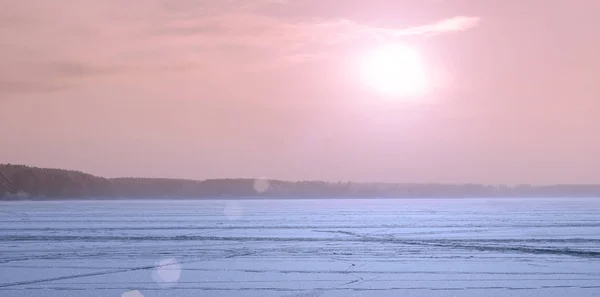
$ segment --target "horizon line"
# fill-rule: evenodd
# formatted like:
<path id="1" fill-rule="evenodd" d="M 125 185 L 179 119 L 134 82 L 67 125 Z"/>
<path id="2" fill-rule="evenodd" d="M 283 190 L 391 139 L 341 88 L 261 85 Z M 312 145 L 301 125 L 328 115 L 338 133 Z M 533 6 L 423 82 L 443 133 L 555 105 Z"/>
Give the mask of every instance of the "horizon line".
<path id="1" fill-rule="evenodd" d="M 98 178 L 102 178 L 107 180 L 126 179 L 165 180 L 175 180 L 197 182 L 216 180 L 263 180 L 271 182 L 288 182 L 292 183 L 307 182 L 343 183 L 364 184 L 379 184 L 402 185 L 436 185 L 461 186 L 472 185 L 494 187 L 540 187 L 563 186 L 600 186 L 600 183 L 552 183 L 542 184 L 520 183 L 516 184 L 498 183 L 490 183 L 468 182 L 457 183 L 447 182 L 405 182 L 373 181 L 369 182 L 363 181 L 341 180 L 334 181 L 330 180 L 309 179 L 299 180 L 279 179 L 275 178 L 253 177 L 220 177 L 200 179 L 188 178 L 164 177 L 151 177 L 131 176 L 109 177 L 90 173 L 77 169 L 73 169 L 50 167 L 42 167 L 24 164 L 0 163 L 0 166 L 17 166 L 40 169 L 53 170 L 59 170 L 76 172 L 93 176 Z"/>

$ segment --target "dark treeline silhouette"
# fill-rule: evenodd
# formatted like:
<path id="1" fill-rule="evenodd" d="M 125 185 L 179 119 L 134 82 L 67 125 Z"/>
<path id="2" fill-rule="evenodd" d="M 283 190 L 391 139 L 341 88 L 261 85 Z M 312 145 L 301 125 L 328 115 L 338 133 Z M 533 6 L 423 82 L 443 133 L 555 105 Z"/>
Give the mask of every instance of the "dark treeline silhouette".
<path id="1" fill-rule="evenodd" d="M 434 198 L 503 197 L 600 197 L 600 185 L 557 185 L 539 186 L 521 185 L 517 186 L 464 184 L 363 183 L 345 182 L 304 181 L 296 182 L 273 180 L 237 179 L 211 179 L 202 181 L 174 179 L 136 178 L 123 178 L 109 179 L 95 176 L 77 171 L 31 167 L 20 165 L 0 165 L 0 199 L 8 200 L 19 199 L 37 199 L 41 200 L 62 199 L 171 199 L 246 198 L 254 197 L 281 198 Z"/>

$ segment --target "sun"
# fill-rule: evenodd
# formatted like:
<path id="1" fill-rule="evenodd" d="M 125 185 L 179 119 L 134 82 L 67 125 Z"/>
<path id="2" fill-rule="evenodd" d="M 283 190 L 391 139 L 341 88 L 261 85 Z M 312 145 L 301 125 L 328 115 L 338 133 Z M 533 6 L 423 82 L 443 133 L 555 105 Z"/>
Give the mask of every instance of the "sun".
<path id="1" fill-rule="evenodd" d="M 362 70 L 365 83 L 376 90 L 386 95 L 397 97 L 416 97 L 424 94 L 427 88 L 427 79 L 422 59 L 417 51 L 407 46 L 395 44 L 380 47 L 367 53 Z"/>

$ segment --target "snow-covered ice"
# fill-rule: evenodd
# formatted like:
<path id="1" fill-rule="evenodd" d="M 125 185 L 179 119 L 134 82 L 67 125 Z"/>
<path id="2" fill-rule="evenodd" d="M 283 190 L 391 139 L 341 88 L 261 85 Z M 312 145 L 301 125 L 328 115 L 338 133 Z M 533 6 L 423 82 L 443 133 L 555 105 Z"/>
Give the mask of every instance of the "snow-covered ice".
<path id="1" fill-rule="evenodd" d="M 105 296 L 147 297 L 160 296 L 290 296 L 428 296 L 600 296 L 600 199 L 428 199 L 350 200 L 272 200 L 25 202 L 0 202 L 0 296 L 38 297 Z"/>

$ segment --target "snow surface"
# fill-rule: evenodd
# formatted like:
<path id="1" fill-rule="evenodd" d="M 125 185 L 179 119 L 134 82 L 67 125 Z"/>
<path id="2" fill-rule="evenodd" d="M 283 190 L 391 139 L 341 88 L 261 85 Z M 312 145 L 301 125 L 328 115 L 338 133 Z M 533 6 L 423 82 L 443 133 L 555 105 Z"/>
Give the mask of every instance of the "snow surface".
<path id="1" fill-rule="evenodd" d="M 38 297 L 103 296 L 144 297 L 161 296 L 265 296 L 382 296 L 600 296 L 600 199 L 401 199 L 397 200 L 272 200 L 164 201 L 12 202 L 0 203 L 0 296 Z"/>

